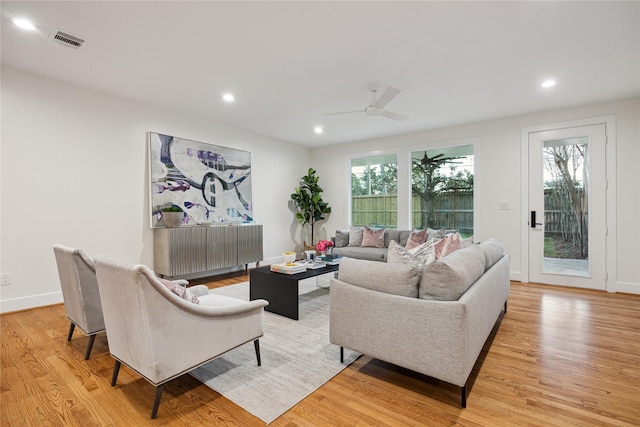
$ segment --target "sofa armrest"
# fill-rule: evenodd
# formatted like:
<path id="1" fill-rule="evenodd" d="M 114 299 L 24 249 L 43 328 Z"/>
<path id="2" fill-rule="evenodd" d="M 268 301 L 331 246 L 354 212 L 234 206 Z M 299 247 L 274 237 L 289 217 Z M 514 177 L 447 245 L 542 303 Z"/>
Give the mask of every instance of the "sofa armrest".
<path id="1" fill-rule="evenodd" d="M 460 297 L 459 301 L 466 305 L 467 342 L 466 361 L 467 371 L 471 371 L 488 337 L 493 329 L 508 298 L 510 290 L 510 258 L 505 254 L 475 282 L 468 291 Z"/>

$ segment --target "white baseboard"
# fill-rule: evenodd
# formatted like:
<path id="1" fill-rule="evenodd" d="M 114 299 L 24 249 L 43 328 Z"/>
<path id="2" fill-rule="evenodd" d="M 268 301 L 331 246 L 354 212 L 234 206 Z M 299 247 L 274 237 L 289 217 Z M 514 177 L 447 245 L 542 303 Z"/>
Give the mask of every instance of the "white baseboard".
<path id="1" fill-rule="evenodd" d="M 5 300 L 0 301 L 0 314 L 40 307 L 56 304 L 63 303 L 62 291 L 51 293 Z"/>
<path id="2" fill-rule="evenodd" d="M 617 292 L 635 294 L 640 294 L 640 284 L 638 283 L 622 282 L 617 282 L 614 291 Z"/>
<path id="3" fill-rule="evenodd" d="M 513 281 L 522 281 L 522 276 L 521 272 L 514 271 L 510 271 L 510 280 Z"/>

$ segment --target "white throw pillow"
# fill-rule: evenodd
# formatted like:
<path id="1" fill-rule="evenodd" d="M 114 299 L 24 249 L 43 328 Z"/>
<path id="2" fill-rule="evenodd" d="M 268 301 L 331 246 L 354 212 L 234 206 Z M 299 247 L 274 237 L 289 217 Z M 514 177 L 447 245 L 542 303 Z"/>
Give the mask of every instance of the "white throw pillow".
<path id="1" fill-rule="evenodd" d="M 398 263 L 414 265 L 419 269 L 421 274 L 424 268 L 435 260 L 435 250 L 433 241 L 428 241 L 419 246 L 409 250 L 406 249 L 396 241 L 391 241 L 388 249 L 387 258 L 387 263 Z"/>

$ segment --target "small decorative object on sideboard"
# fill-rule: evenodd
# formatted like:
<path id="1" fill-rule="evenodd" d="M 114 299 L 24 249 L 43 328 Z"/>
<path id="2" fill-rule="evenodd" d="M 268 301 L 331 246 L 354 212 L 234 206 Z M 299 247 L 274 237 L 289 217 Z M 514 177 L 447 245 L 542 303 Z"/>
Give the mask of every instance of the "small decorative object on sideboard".
<path id="1" fill-rule="evenodd" d="M 176 205 L 172 205 L 167 207 L 162 210 L 162 221 L 166 227 L 172 228 L 179 227 L 182 223 L 184 215 L 183 209 Z"/>

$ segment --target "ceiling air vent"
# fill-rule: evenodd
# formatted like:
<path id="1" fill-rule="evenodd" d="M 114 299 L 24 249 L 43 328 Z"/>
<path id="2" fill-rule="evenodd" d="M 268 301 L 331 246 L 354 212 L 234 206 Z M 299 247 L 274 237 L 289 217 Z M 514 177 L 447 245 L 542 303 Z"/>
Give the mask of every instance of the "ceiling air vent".
<path id="1" fill-rule="evenodd" d="M 53 41 L 62 45 L 76 49 L 80 49 L 86 41 L 84 40 L 59 30 L 55 30 L 51 35 L 49 39 Z"/>

